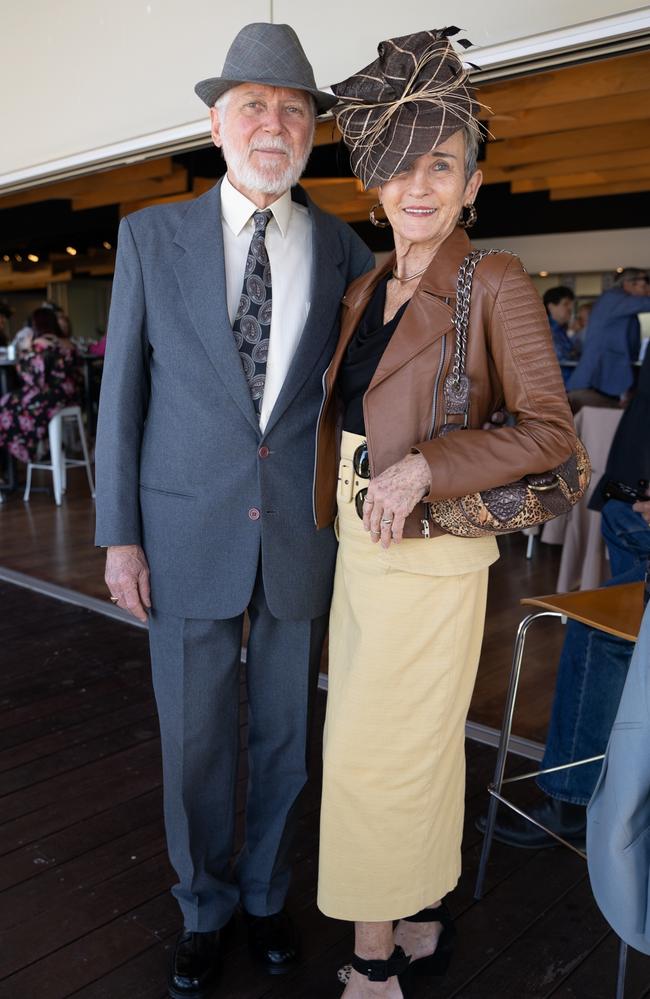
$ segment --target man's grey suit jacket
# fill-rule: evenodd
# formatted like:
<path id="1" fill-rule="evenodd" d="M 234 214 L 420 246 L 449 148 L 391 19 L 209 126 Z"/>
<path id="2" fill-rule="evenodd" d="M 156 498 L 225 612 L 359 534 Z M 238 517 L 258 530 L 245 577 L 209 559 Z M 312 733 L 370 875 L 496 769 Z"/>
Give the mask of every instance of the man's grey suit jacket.
<path id="1" fill-rule="evenodd" d="M 144 209 L 121 221 L 101 394 L 96 453 L 97 475 L 97 545 L 142 544 L 150 566 L 153 608 L 183 617 L 218 619 L 238 616 L 248 605 L 261 559 L 266 599 L 272 614 L 281 619 L 310 619 L 328 612 L 336 545 L 332 530 L 315 530 L 312 505 L 315 430 L 322 399 L 322 378 L 338 338 L 340 301 L 348 283 L 373 265 L 371 252 L 347 225 L 318 209 L 299 187 L 292 193 L 308 207 L 313 227 L 312 301 L 301 341 L 263 435 L 260 430 L 227 312 L 219 184 L 197 200 Z"/>
<path id="2" fill-rule="evenodd" d="M 595 898 L 604 916 L 622 940 L 643 953 L 650 954 L 650 605 L 645 612 L 637 644 L 633 654 L 616 718 L 610 737 L 600 778 L 587 810 L 587 855 L 590 879 Z"/>

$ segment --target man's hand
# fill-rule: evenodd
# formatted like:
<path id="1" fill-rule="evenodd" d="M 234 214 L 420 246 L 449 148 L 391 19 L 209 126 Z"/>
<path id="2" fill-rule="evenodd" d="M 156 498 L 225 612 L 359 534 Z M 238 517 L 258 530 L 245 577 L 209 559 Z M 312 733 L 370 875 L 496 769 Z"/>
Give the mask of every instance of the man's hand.
<path id="1" fill-rule="evenodd" d="M 364 515 L 363 522 L 365 530 L 370 532 L 373 544 L 380 540 L 383 548 L 388 548 L 392 540 L 398 543 L 402 540 L 405 519 L 415 506 L 429 490 L 431 477 L 429 467 L 423 456 L 419 453 L 409 455 L 386 470 L 370 482 L 366 499 L 364 503 Z"/>
<path id="2" fill-rule="evenodd" d="M 147 623 L 147 611 L 151 606 L 150 598 L 149 569 L 145 555 L 141 547 L 137 545 L 127 545 L 123 546 L 109 546 L 107 551 L 105 580 L 113 599 L 117 606 L 127 610 L 143 623 Z"/>
<path id="3" fill-rule="evenodd" d="M 638 501 L 633 506 L 633 510 L 640 513 L 648 525 L 650 526 L 650 497 L 648 500 Z"/>

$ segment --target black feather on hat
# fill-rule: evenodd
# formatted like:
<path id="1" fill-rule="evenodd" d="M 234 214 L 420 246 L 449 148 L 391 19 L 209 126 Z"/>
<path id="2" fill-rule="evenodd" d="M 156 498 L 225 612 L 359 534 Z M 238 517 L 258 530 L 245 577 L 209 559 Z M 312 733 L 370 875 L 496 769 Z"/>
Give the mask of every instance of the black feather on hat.
<path id="1" fill-rule="evenodd" d="M 378 49 L 379 58 L 346 80 L 331 87 L 339 102 L 332 110 L 350 155 L 352 169 L 367 188 L 383 184 L 405 169 L 420 156 L 432 150 L 462 128 L 467 127 L 479 132 L 478 114 L 480 106 L 468 84 L 468 72 L 448 38 L 461 29 L 449 27 L 443 29 L 420 32 L 380 42 Z M 466 48 L 472 44 L 465 39 L 458 39 L 459 44 Z"/>

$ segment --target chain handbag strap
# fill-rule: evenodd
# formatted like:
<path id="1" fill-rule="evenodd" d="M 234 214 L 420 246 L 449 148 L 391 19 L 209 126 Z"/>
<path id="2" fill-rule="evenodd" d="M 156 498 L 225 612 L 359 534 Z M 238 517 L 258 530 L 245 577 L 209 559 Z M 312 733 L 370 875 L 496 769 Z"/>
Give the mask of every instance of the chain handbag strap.
<path id="1" fill-rule="evenodd" d="M 452 322 L 456 332 L 454 357 L 450 374 L 446 377 L 444 385 L 444 401 L 445 419 L 439 433 L 440 437 L 459 429 L 466 428 L 469 422 L 470 388 L 470 380 L 465 371 L 472 285 L 476 266 L 486 256 L 503 252 L 511 252 L 495 249 L 473 250 L 466 256 L 460 265 L 457 282 L 455 310 Z M 463 416 L 463 423 L 449 421 L 449 416 Z"/>
<path id="2" fill-rule="evenodd" d="M 467 338 L 473 277 L 477 265 L 484 257 L 502 252 L 496 249 L 481 249 L 470 252 L 464 259 L 460 266 L 457 279 L 455 313 L 453 319 L 453 324 L 456 331 L 456 345 L 451 375 L 453 382 L 457 387 L 460 383 L 460 377 L 464 374 L 465 370 L 467 347 Z"/>

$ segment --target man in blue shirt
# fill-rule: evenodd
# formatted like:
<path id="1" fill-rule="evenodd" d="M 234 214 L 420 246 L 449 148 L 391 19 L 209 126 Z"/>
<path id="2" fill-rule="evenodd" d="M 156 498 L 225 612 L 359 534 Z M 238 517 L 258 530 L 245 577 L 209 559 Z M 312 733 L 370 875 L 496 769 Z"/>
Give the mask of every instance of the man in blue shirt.
<path id="1" fill-rule="evenodd" d="M 572 290 L 565 286 L 558 286 L 548 289 L 543 296 L 543 301 L 547 314 L 552 335 L 554 348 L 562 373 L 565 386 L 573 372 L 574 365 L 566 365 L 566 361 L 574 361 L 580 356 L 567 332 L 567 328 L 571 318 L 574 302 L 574 295 Z"/>
<path id="2" fill-rule="evenodd" d="M 650 286 L 647 271 L 637 268 L 626 268 L 619 276 L 615 286 L 603 293 L 594 305 L 589 322 L 589 330 L 581 359 L 567 385 L 571 407 L 574 413 L 584 406 L 617 407 L 633 386 L 634 377 L 632 364 L 639 357 L 640 335 L 639 313 L 650 312 Z"/>

